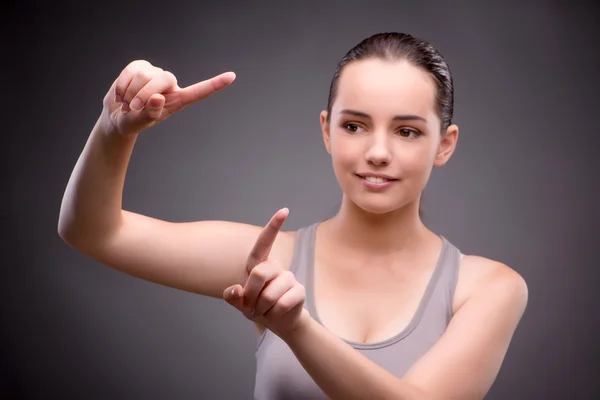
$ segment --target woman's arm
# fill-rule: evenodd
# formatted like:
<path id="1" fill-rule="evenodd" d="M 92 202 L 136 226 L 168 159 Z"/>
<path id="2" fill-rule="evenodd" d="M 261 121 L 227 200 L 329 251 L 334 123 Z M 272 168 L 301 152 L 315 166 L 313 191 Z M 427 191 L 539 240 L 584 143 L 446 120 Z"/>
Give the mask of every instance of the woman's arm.
<path id="1" fill-rule="evenodd" d="M 486 272 L 477 278 L 475 288 L 455 313 L 440 340 L 400 379 L 364 356 L 313 319 L 303 305 L 305 301 L 305 290 L 290 271 L 285 271 L 276 260 L 269 260 L 269 253 L 282 223 L 275 224 L 271 220 L 261 233 L 249 255 L 246 267 L 249 273 L 244 285 L 236 284 L 223 291 L 223 298 L 249 319 L 269 329 L 287 343 L 303 367 L 330 399 L 416 399 L 420 400 L 441 399 L 482 399 L 489 390 L 497 375 L 515 330 L 525 310 L 528 298 L 527 285 L 521 276 L 505 265 L 480 257 L 473 257 L 477 270 Z"/>
<path id="2" fill-rule="evenodd" d="M 514 332 L 525 310 L 528 296 L 526 283 L 518 274 L 506 266 L 498 264 L 491 275 L 476 290 L 455 314 L 442 338 L 400 379 L 396 377 L 361 354 L 310 317 L 307 312 L 302 315 L 294 330 L 281 335 L 305 369 L 324 392 L 332 399 L 482 399 L 489 390 L 498 373 Z"/>
<path id="3" fill-rule="evenodd" d="M 224 288 L 236 282 L 243 282 L 245 278 L 244 262 L 262 228 L 248 224 L 225 221 L 205 221 L 172 223 L 122 209 L 122 198 L 126 173 L 133 149 L 140 133 L 188 106 L 209 96 L 228 86 L 233 80 L 234 74 L 226 73 L 184 88 L 179 88 L 173 75 L 144 61 L 137 60 L 129 64 L 120 74 L 104 97 L 102 112 L 86 142 L 73 170 L 65 190 L 58 219 L 58 234 L 71 247 L 106 265 L 130 275 L 159 284 L 213 297 L 221 297 Z M 275 250 L 282 249 L 277 255 L 285 263 L 291 238 L 283 235 L 282 240 L 285 246 L 274 245 Z M 134 105 L 134 99 L 142 99 L 142 109 Z"/>

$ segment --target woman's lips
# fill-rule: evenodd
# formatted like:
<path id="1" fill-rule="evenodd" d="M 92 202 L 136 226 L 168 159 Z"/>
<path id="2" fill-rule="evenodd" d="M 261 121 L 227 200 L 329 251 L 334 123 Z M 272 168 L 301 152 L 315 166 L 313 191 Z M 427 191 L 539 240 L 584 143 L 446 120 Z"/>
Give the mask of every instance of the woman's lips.
<path id="1" fill-rule="evenodd" d="M 393 183 L 397 181 L 397 179 L 382 179 L 384 180 L 379 179 L 378 181 L 372 180 L 368 180 L 367 178 L 360 175 L 357 175 L 361 180 L 364 186 L 370 189 L 378 190 L 382 190 L 387 188 L 391 186 Z"/>

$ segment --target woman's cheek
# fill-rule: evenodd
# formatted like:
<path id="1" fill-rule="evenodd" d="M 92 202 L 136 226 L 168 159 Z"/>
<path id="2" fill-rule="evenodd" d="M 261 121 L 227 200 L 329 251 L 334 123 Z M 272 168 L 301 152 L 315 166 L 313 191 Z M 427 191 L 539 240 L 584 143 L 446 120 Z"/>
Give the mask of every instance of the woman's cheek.
<path id="1" fill-rule="evenodd" d="M 357 145 L 353 146 L 348 140 L 344 140 L 344 138 L 336 138 L 337 140 L 333 143 L 331 148 L 334 167 L 337 168 L 339 173 L 347 172 L 351 172 L 355 165 L 361 161 L 359 159 L 360 155 L 357 151 Z"/>
<path id="2" fill-rule="evenodd" d="M 414 190 L 420 191 L 427 182 L 431 172 L 432 166 L 431 153 L 425 149 L 416 149 L 412 152 L 410 154 L 404 153 L 402 163 L 403 179 L 410 180 L 415 185 L 419 187 Z"/>

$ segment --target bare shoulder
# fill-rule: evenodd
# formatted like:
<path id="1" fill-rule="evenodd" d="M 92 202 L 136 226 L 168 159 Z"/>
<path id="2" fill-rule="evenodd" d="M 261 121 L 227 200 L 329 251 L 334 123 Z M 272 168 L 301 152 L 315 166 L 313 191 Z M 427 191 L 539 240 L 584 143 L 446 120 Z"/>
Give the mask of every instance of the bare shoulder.
<path id="1" fill-rule="evenodd" d="M 499 294 L 510 300 L 518 302 L 524 306 L 527 304 L 528 290 L 526 281 L 519 273 L 509 266 L 501 262 L 480 256 L 474 255 L 466 255 L 461 259 L 459 270 L 453 305 L 453 311 L 456 312 L 466 301 L 475 296 L 482 296 Z"/>

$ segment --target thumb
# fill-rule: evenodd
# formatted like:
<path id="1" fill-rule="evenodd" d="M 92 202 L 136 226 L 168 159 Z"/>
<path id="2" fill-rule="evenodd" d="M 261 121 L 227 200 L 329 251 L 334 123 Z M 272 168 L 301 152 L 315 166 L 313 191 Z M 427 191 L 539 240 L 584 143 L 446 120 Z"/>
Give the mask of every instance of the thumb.
<path id="1" fill-rule="evenodd" d="M 243 307 L 242 302 L 242 297 L 243 289 L 241 285 L 237 284 L 225 289 L 223 295 L 224 300 L 242 312 Z"/>
<path id="2" fill-rule="evenodd" d="M 154 121 L 159 119 L 162 113 L 165 102 L 165 98 L 162 94 L 156 93 L 151 96 L 147 101 L 146 105 L 143 112 L 145 113 L 147 118 L 151 121 Z"/>

